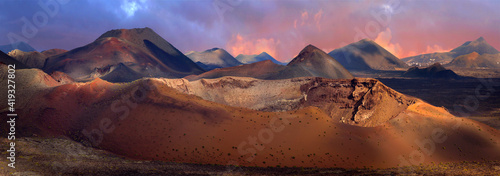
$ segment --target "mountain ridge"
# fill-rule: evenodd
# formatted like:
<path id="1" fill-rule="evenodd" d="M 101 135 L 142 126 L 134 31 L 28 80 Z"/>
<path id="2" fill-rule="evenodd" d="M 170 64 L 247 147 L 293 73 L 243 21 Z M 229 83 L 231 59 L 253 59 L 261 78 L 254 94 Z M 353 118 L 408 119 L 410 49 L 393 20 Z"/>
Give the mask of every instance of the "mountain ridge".
<path id="1" fill-rule="evenodd" d="M 328 78 L 333 79 L 348 79 L 353 78 L 352 74 L 346 69 L 335 59 L 320 49 L 310 44 L 301 50 L 299 54 L 287 64 L 285 69 L 282 70 L 272 77 L 271 79 L 282 79 L 298 77 L 302 77 L 311 76 Z"/>
<path id="2" fill-rule="evenodd" d="M 249 64 L 259 62 L 265 60 L 270 60 L 275 63 L 278 64 L 282 65 L 286 65 L 286 64 L 276 60 L 276 59 L 271 56 L 266 52 L 263 52 L 259 54 L 249 55 L 240 54 L 235 58 L 242 63 L 247 64 Z"/>
<path id="3" fill-rule="evenodd" d="M 149 28 L 135 28 L 133 29 L 125 29 L 111 30 L 103 34 L 94 41 L 88 44 L 54 56 L 49 57 L 44 64 L 43 70 L 49 73 L 56 71 L 66 72 L 71 77 L 76 79 L 88 77 L 95 68 L 103 68 L 109 65 L 117 65 L 123 63 L 144 76 L 155 77 L 172 77 L 177 78 L 192 74 L 199 74 L 205 71 L 151 29 Z"/>
<path id="4" fill-rule="evenodd" d="M 395 70 L 409 67 L 405 63 L 388 51 L 386 50 L 375 42 L 369 39 L 363 39 L 359 41 L 331 51 L 329 54 L 331 56 L 341 63 L 345 68 L 352 71 L 355 70 Z"/>
<path id="5" fill-rule="evenodd" d="M 217 68 L 233 67 L 234 66 L 242 65 L 243 64 L 236 59 L 229 53 L 225 50 L 221 48 L 213 48 L 201 52 L 197 52 L 193 51 L 186 54 L 186 56 L 196 63 L 201 67 L 206 70 L 211 70 Z"/>
<path id="6" fill-rule="evenodd" d="M 0 47 L 0 51 L 5 52 L 3 53 L 8 53 L 12 51 L 13 50 L 18 49 L 25 52 L 37 51 L 33 47 L 26 43 L 21 41 L 22 42 L 17 42 L 12 44 L 2 45 Z"/>
<path id="7" fill-rule="evenodd" d="M 410 64 L 429 65 L 430 63 L 439 62 L 442 64 L 447 64 L 456 58 L 460 56 L 469 54 L 475 52 L 480 55 L 487 54 L 496 54 L 500 53 L 497 49 L 490 45 L 483 37 L 479 37 L 476 40 L 464 42 L 463 44 L 453 49 L 448 52 L 432 53 L 423 54 L 404 58 L 402 60 Z"/>

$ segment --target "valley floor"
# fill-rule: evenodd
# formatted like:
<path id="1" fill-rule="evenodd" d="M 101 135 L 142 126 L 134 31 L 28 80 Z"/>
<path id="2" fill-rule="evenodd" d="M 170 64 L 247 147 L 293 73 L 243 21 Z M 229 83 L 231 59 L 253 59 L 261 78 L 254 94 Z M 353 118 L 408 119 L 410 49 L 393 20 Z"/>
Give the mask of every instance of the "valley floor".
<path id="1" fill-rule="evenodd" d="M 404 94 L 419 98 L 437 107 L 445 107 L 449 112 L 458 117 L 465 117 L 479 121 L 497 129 L 500 129 L 500 78 L 484 79 L 470 78 L 459 80 L 446 80 L 438 79 L 434 80 L 428 79 L 416 79 L 394 78 L 378 78 L 381 82 L 395 90 Z M 475 90 L 478 89 L 478 94 Z"/>
<path id="2" fill-rule="evenodd" d="M 347 169 L 339 168 L 281 168 L 271 167 L 267 168 L 257 167 L 243 167 L 216 165 L 207 165 L 150 161 L 140 161 L 132 160 L 117 156 L 104 151 L 84 146 L 79 143 L 64 139 L 52 138 L 23 137 L 16 141 L 17 150 L 16 169 L 8 168 L 5 157 L 0 157 L 0 175 L 28 175 L 32 176 L 39 175 L 285 175 L 283 174 L 292 175 L 495 175 L 500 173 L 500 161 L 486 161 L 451 163 L 439 163 L 428 165 L 424 165 L 382 169 L 372 168 Z M 4 138 L 0 138 L 1 150 L 6 152 L 8 139 Z M 2 155 L 7 155 L 3 151 Z"/>

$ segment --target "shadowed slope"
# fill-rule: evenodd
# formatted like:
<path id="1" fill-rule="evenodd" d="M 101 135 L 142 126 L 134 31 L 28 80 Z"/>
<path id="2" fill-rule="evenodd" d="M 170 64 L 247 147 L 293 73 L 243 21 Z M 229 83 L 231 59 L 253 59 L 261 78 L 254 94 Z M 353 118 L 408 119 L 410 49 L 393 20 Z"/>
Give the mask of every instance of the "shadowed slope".
<path id="1" fill-rule="evenodd" d="M 425 54 L 414 56 L 408 57 L 401 59 L 403 61 L 410 65 L 416 65 L 421 66 L 432 65 L 432 64 L 437 62 L 441 64 L 446 64 L 453 60 L 453 55 L 448 52 L 445 52 L 441 53 L 433 53 Z"/>
<path id="2" fill-rule="evenodd" d="M 463 55 L 475 52 L 479 54 L 479 55 L 488 54 L 496 54 L 500 53 L 499 51 L 487 43 L 485 39 L 483 37 L 479 37 L 479 38 L 473 41 L 470 41 L 466 42 L 462 45 L 450 51 L 452 53 L 453 57 L 457 57 Z"/>
<path id="3" fill-rule="evenodd" d="M 314 76 L 335 79 L 348 79 L 353 77 L 342 65 L 333 58 L 321 50 L 312 45 L 308 45 L 291 61 L 287 65 L 285 69 L 270 77 L 270 79 L 282 79 L 298 77 Z"/>
<path id="4" fill-rule="evenodd" d="M 130 82 L 141 78 L 144 76 L 140 74 L 134 71 L 134 70 L 127 66 L 122 63 L 119 64 L 114 66 L 112 66 L 108 72 L 101 76 L 99 77 L 102 79 L 111 82 Z"/>
<path id="5" fill-rule="evenodd" d="M 413 67 L 407 70 L 402 76 L 407 77 L 417 77 L 430 78 L 451 79 L 457 79 L 462 78 L 459 76 L 451 70 L 445 69 L 441 64 L 437 63 L 434 64 L 428 67 L 424 68 Z"/>
<path id="6" fill-rule="evenodd" d="M 285 64 L 276 60 L 271 56 L 267 53 L 265 52 L 260 53 L 262 54 L 256 55 L 246 55 L 240 54 L 235 58 L 242 63 L 247 64 L 249 64 L 266 60 L 271 60 L 273 63 L 281 65 L 283 65 Z"/>
<path id="7" fill-rule="evenodd" d="M 340 62 L 347 70 L 394 70 L 408 67 L 405 63 L 370 39 L 364 39 L 354 43 L 350 44 L 344 47 L 332 51 L 328 54 Z"/>

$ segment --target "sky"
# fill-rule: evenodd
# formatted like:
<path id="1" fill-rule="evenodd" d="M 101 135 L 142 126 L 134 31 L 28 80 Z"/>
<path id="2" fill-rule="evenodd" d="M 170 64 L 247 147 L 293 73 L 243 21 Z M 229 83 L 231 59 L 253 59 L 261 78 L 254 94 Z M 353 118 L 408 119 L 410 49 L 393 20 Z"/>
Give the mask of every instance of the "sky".
<path id="1" fill-rule="evenodd" d="M 500 50 L 500 1 L 496 0 L 353 0 L 213 0 L 100 0 L 0 0 L 0 45 L 8 44 L 13 41 L 25 41 L 39 51 L 55 48 L 70 50 L 90 43 L 107 31 L 113 29 L 150 27 L 182 52 L 201 51 L 216 47 L 225 49 L 235 57 L 239 54 L 258 54 L 265 51 L 280 61 L 289 61 L 310 43 L 327 52 L 365 38 L 370 38 L 395 55 L 400 58 L 426 53 L 448 51 L 459 46 L 465 42 L 473 40 L 483 36 L 489 44 Z"/>

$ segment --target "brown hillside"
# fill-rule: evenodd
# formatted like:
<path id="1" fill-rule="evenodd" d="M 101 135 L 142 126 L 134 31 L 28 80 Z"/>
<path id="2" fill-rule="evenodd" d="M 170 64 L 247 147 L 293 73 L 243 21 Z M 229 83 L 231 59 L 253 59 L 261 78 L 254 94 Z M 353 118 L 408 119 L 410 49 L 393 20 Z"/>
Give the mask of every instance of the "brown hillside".
<path id="1" fill-rule="evenodd" d="M 500 131 L 472 120 L 454 117 L 444 109 L 435 107 L 420 100 L 402 95 L 373 79 L 353 79 L 335 80 L 320 78 L 302 78 L 268 81 L 249 78 L 226 77 L 217 79 L 189 82 L 184 79 L 145 79 L 123 84 L 113 84 L 99 79 L 86 83 L 74 83 L 45 88 L 29 87 L 38 94 L 29 95 L 22 91 L 19 95 L 19 128 L 33 129 L 42 135 L 64 135 L 87 144 L 93 143 L 96 147 L 135 159 L 214 164 L 237 163 L 244 166 L 275 166 L 342 167 L 346 168 L 365 167 L 383 168 L 422 163 L 476 160 L 498 160 L 500 156 Z M 278 103 L 296 100 L 296 105 L 283 112 L 284 106 Z M 423 141 L 432 148 L 420 148 L 414 141 Z M 237 106 L 249 101 L 251 109 Z M 416 153 L 423 157 L 418 160 L 409 158 Z M 265 112 L 256 110 L 258 104 L 263 104 Z M 444 134 L 439 137 L 433 137 L 436 130 Z M 350 113 L 342 118 L 338 110 Z M 93 136 L 83 135 L 91 131 Z M 206 94 L 198 90 L 205 90 Z M 32 84 L 28 82 L 19 84 Z"/>

